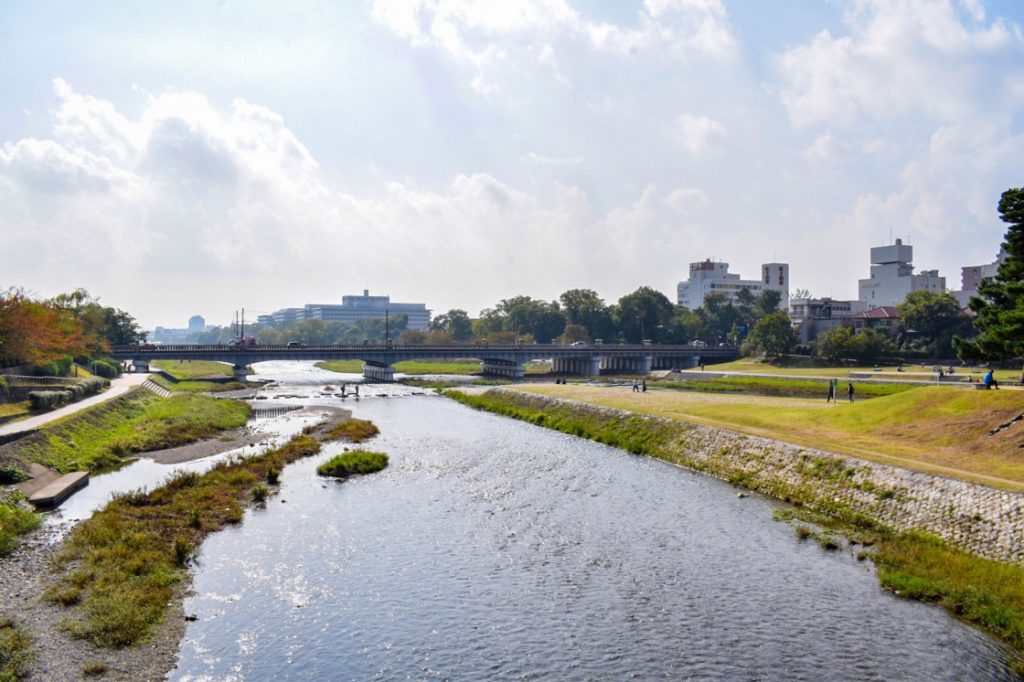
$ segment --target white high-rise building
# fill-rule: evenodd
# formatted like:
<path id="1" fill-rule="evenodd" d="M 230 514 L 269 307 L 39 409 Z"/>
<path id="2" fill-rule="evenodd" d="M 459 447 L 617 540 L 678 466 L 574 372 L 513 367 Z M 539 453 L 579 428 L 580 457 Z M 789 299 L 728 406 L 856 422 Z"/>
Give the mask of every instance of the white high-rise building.
<path id="1" fill-rule="evenodd" d="M 728 273 L 728 263 L 707 260 L 689 264 L 689 280 L 677 284 L 677 303 L 691 310 L 702 307 L 706 296 L 713 292 L 724 294 L 729 301 L 735 302 L 737 294 L 744 289 L 748 289 L 754 296 L 758 296 L 766 290 L 776 290 L 782 295 L 778 308 L 787 311 L 789 302 L 789 265 L 784 263 L 769 263 L 762 265 L 762 277 L 758 280 L 742 280 L 740 274 Z"/>
<path id="2" fill-rule="evenodd" d="M 950 292 L 958 301 L 962 308 L 967 308 L 970 298 L 978 294 L 978 288 L 984 280 L 994 278 L 1006 256 L 1005 251 L 1001 248 L 996 258 L 992 263 L 973 266 L 963 266 L 962 271 L 962 285 L 960 290 Z"/>
<path id="3" fill-rule="evenodd" d="M 871 266 L 869 278 L 859 280 L 859 300 L 864 301 L 869 308 L 900 305 L 908 294 L 913 291 L 923 290 L 940 293 L 946 290 L 945 278 L 940 276 L 937 270 L 926 270 L 914 275 L 912 246 L 903 244 L 901 239 L 896 239 L 895 244 L 871 248 L 870 253 Z"/>

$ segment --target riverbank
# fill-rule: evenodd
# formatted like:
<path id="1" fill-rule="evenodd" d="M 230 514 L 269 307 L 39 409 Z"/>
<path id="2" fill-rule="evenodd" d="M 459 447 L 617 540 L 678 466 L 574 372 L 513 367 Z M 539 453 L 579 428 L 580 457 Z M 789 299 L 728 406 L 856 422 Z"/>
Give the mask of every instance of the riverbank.
<path id="1" fill-rule="evenodd" d="M 81 571 L 82 559 L 69 559 L 72 536 L 51 528 L 45 528 L 27 536 L 11 554 L 0 558 L 0 595 L 5 595 L 0 617 L 9 618 L 31 638 L 32 658 L 28 680 L 77 680 L 87 676 L 86 669 L 102 671 L 102 679 L 113 680 L 162 679 L 175 665 L 180 642 L 187 626 L 183 603 L 191 584 L 190 572 L 180 568 L 176 577 L 158 588 L 160 615 L 147 624 L 142 642 L 129 646 L 98 646 L 81 632 L 73 637 L 66 625 L 82 607 L 68 595 L 68 571 Z M 146 454 L 158 461 L 176 463 L 204 457 L 242 445 L 254 445 L 263 437 L 249 428 L 225 440 L 213 439 Z M 308 441 L 323 439 L 338 425 L 351 417 L 349 412 L 339 408 L 317 406 L 304 409 L 306 416 L 317 419 L 304 437 Z M 249 488 L 259 484 L 253 475 L 235 474 L 234 482 L 241 492 L 242 507 L 234 507 L 230 517 L 241 520 L 243 507 L 256 505 Z M 114 620 L 125 619 L 130 624 L 145 609 L 112 602 L 98 611 Z M 222 496 L 198 501 L 188 505 L 203 517 L 202 525 L 207 525 L 206 513 L 220 513 L 229 507 Z M 290 454 L 280 454 L 286 447 L 266 452 L 260 462 L 265 465 L 271 460 L 283 463 Z M 152 549 L 151 542 L 128 553 L 133 556 Z M 92 638 L 101 640 L 110 634 L 101 628 Z M 111 579 L 98 570 L 92 579 Z M 40 598 L 45 592 L 51 595 L 51 602 Z M 65 607 L 56 596 L 70 601 Z M 250 466 L 258 461 L 250 457 L 246 461 Z M 114 582 L 127 586 L 128 579 Z M 209 523 L 207 529 L 213 531 L 215 524 Z M 198 541 L 190 550 L 198 550 Z"/>
<path id="2" fill-rule="evenodd" d="M 878 545 L 877 555 L 868 551 L 862 556 L 876 558 L 882 585 L 901 594 L 942 604 L 960 617 L 976 622 L 1024 653 L 1024 494 L 862 460 L 711 426 L 509 389 L 495 389 L 475 395 L 450 390 L 447 395 L 472 406 L 675 463 L 844 522 L 851 546 Z"/>

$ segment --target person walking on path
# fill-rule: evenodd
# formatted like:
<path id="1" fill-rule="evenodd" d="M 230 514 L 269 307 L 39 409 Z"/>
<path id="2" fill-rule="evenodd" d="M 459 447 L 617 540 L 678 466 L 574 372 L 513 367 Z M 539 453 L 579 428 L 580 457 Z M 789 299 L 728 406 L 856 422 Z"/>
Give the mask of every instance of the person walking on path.
<path id="1" fill-rule="evenodd" d="M 854 393 L 855 391 L 854 386 L 851 381 L 848 386 L 848 398 L 850 403 L 854 403 Z"/>
<path id="2" fill-rule="evenodd" d="M 632 388 L 633 392 L 639 392 L 639 387 L 638 383 L 635 379 Z"/>
<path id="3" fill-rule="evenodd" d="M 835 387 L 834 380 L 829 380 L 827 399 L 827 403 L 832 403 L 835 398 Z"/>
<path id="4" fill-rule="evenodd" d="M 641 390 L 642 392 L 646 392 L 647 388 L 646 384 L 646 380 L 644 379 L 641 384 Z"/>

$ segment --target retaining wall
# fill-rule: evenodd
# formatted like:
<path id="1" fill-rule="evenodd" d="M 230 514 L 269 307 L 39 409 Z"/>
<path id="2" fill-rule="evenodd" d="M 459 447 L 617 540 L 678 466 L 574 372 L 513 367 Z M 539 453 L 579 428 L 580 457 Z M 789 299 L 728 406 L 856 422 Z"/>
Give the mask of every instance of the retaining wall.
<path id="1" fill-rule="evenodd" d="M 504 389 L 492 389 L 487 395 L 530 410 L 559 412 L 604 422 L 645 421 L 667 437 L 651 454 L 785 501 L 798 501 L 808 507 L 845 516 L 863 515 L 896 530 L 918 529 L 928 532 L 972 553 L 997 560 L 1024 563 L 1024 493 L 1002 490 L 978 484 L 909 470 L 714 427 Z"/>

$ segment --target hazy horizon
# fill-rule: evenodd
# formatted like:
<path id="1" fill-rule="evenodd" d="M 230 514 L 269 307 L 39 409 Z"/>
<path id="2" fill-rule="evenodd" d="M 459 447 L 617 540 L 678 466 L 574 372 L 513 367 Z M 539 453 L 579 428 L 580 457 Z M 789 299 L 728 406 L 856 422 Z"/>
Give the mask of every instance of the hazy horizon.
<path id="1" fill-rule="evenodd" d="M 869 276 L 869 249 L 898 237 L 913 245 L 917 269 L 939 269 L 951 290 L 959 288 L 961 266 L 992 262 L 1006 228 L 995 211 L 1001 191 L 1024 184 L 1024 4 L 1010 0 L 813 0 L 784 4 L 725 0 L 526 0 L 516 3 L 461 0 L 380 0 L 327 5 L 192 1 L 163 6 L 57 2 L 7 2 L 0 9 L 0 236 L 4 244 L 0 283 L 47 297 L 79 287 L 136 316 L 145 327 L 183 328 L 194 313 L 219 326 L 244 306 L 247 317 L 308 303 L 333 303 L 365 289 L 442 313 L 457 306 L 472 313 L 519 293 L 550 301 L 569 288 L 592 288 L 610 302 L 642 285 L 654 286 L 672 299 L 691 262 L 713 257 L 750 280 L 764 261 L 789 262 L 792 286 L 819 296 L 856 298 L 857 279 Z"/>

